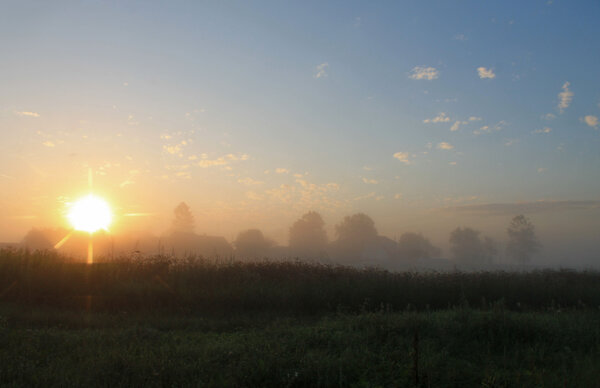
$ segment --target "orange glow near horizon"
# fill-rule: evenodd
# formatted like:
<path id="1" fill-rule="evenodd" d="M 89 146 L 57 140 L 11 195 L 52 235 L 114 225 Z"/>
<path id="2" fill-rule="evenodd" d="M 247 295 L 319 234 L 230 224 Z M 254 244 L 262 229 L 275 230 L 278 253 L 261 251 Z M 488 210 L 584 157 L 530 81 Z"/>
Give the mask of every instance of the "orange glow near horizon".
<path id="1" fill-rule="evenodd" d="M 90 193 L 89 195 L 80 199 L 71 206 L 68 213 L 68 218 L 73 227 L 77 230 L 87 232 L 91 234 L 101 229 L 107 230 L 112 220 L 112 213 L 109 205 L 105 200 Z"/>

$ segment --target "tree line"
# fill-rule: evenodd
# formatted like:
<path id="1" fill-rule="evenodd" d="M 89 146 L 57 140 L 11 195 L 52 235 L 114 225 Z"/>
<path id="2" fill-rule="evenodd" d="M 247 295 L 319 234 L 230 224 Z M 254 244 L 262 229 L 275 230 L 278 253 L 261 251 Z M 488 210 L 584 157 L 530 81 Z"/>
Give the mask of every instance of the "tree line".
<path id="1" fill-rule="evenodd" d="M 334 227 L 335 238 L 330 241 L 326 232 L 324 220 L 318 212 L 310 211 L 303 215 L 290 226 L 288 243 L 287 247 L 279 246 L 257 229 L 248 229 L 240 232 L 232 243 L 234 252 L 237 258 L 294 257 L 309 259 L 330 259 L 336 262 L 351 263 L 385 260 L 400 260 L 414 264 L 420 259 L 440 258 L 441 250 L 434 246 L 422 233 L 405 232 L 396 241 L 378 234 L 374 221 L 367 214 L 359 213 L 347 216 Z M 490 264 L 495 262 L 500 251 L 500 244 L 488 236 L 482 236 L 480 232 L 470 227 L 457 227 L 449 235 L 450 257 L 456 263 L 471 265 Z M 523 215 L 516 215 L 511 221 L 507 229 L 508 241 L 505 248 L 505 254 L 514 262 L 523 264 L 529 263 L 541 247 L 536 235 L 533 223 Z M 173 234 L 193 234 L 194 218 L 188 206 L 182 202 L 174 209 Z"/>

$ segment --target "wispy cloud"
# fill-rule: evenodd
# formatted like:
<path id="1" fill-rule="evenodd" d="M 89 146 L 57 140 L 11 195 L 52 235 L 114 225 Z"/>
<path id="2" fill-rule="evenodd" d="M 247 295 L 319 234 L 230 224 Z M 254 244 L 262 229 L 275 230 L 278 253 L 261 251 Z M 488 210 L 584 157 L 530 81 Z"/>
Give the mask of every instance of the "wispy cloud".
<path id="1" fill-rule="evenodd" d="M 410 158 L 410 154 L 406 152 L 397 152 L 392 156 L 401 162 L 408 165 L 411 164 Z"/>
<path id="2" fill-rule="evenodd" d="M 547 114 L 541 116 L 542 119 L 544 120 L 548 120 L 548 121 L 552 120 L 556 118 L 556 115 L 555 115 L 551 113 L 547 113 Z"/>
<path id="3" fill-rule="evenodd" d="M 326 62 L 325 62 L 316 66 L 315 71 L 314 78 L 318 79 L 320 78 L 324 78 L 328 76 L 327 70 L 329 66 L 330 65 Z"/>
<path id="4" fill-rule="evenodd" d="M 569 106 L 572 101 L 574 94 L 569 88 L 570 86 L 570 82 L 565 82 L 562 87 L 562 91 L 558 95 L 559 99 L 558 108 L 560 113 L 563 113 L 565 109 L 569 107 Z"/>
<path id="5" fill-rule="evenodd" d="M 42 143 L 42 144 L 47 147 L 51 147 L 49 148 L 55 147 L 55 146 L 54 142 L 53 142 L 49 140 L 46 141 Z"/>
<path id="6" fill-rule="evenodd" d="M 468 119 L 468 121 L 480 121 L 483 119 L 480 117 L 474 116 L 470 116 Z"/>
<path id="7" fill-rule="evenodd" d="M 468 121 L 464 121 L 456 120 L 453 125 L 450 127 L 450 131 L 457 131 L 459 130 L 461 125 L 465 125 L 469 123 Z"/>
<path id="8" fill-rule="evenodd" d="M 544 127 L 543 129 L 537 129 L 532 132 L 535 134 L 547 134 L 552 132 L 552 129 L 548 127 Z"/>
<path id="9" fill-rule="evenodd" d="M 512 203 L 494 203 L 471 205 L 467 205 L 444 208 L 442 210 L 486 216 L 491 215 L 504 215 L 527 214 L 558 211 L 587 210 L 600 210 L 600 200 L 566 200 L 562 201 L 544 200 L 539 201 Z"/>
<path id="10" fill-rule="evenodd" d="M 455 147 L 449 143 L 445 142 L 440 142 L 442 143 L 438 143 L 437 148 L 443 150 L 451 150 Z"/>
<path id="11" fill-rule="evenodd" d="M 419 80 L 433 80 L 439 78 L 439 72 L 436 68 L 432 67 L 416 66 L 411 70 L 411 74 L 409 76 L 410 79 Z"/>
<path id="12" fill-rule="evenodd" d="M 369 179 L 365 177 L 362 177 L 362 181 L 366 184 L 378 184 L 379 182 L 377 180 L 373 179 Z"/>
<path id="13" fill-rule="evenodd" d="M 196 163 L 197 166 L 204 168 L 219 166 L 226 166 L 232 162 L 239 161 L 244 161 L 249 159 L 249 156 L 247 154 L 243 154 L 239 155 L 229 154 L 219 157 L 215 159 L 208 159 L 208 156 L 206 154 L 202 154 L 202 160 Z"/>
<path id="14" fill-rule="evenodd" d="M 440 112 L 436 117 L 429 119 L 425 119 L 424 118 L 423 123 L 436 123 L 449 122 L 450 120 L 450 118 L 444 112 Z"/>
<path id="15" fill-rule="evenodd" d="M 275 171 L 277 174 L 288 174 L 290 171 L 288 169 L 284 168 L 276 168 Z"/>
<path id="16" fill-rule="evenodd" d="M 490 69 L 484 67 L 480 67 L 476 69 L 480 78 L 481 79 L 492 79 L 496 77 L 495 72 L 494 74 L 493 69 L 490 68 Z"/>
<path id="17" fill-rule="evenodd" d="M 587 115 L 581 120 L 583 121 L 589 126 L 593 128 L 597 128 L 599 124 L 598 117 L 596 116 L 591 115 Z"/>
<path id="18" fill-rule="evenodd" d="M 40 117 L 40 114 L 35 112 L 29 111 L 15 111 L 14 113 L 19 116 L 24 117 L 31 117 L 36 118 Z"/>
<path id="19" fill-rule="evenodd" d="M 481 127 L 477 130 L 472 131 L 475 135 L 479 135 L 493 132 L 502 130 L 502 129 L 509 124 L 506 121 L 502 120 L 495 124 L 496 125 L 490 126 L 486 125 Z"/>
<path id="20" fill-rule="evenodd" d="M 238 183 L 240 183 L 249 186 L 259 185 L 263 183 L 262 181 L 255 180 L 249 177 L 245 177 L 247 178 L 239 179 L 238 178 Z"/>

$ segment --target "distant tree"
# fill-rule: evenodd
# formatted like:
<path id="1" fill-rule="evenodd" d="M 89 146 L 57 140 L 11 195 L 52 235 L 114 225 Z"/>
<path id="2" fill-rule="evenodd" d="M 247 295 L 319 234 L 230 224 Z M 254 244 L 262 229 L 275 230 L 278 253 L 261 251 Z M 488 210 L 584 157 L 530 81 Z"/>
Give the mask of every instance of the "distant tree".
<path id="1" fill-rule="evenodd" d="M 479 236 L 480 232 L 466 226 L 465 228 L 457 228 L 451 232 L 449 240 L 451 247 L 450 249 L 452 257 L 455 261 L 465 264 L 477 264 L 485 262 L 485 252 L 483 244 Z"/>
<path id="2" fill-rule="evenodd" d="M 327 234 L 324 228 L 325 224 L 320 214 L 313 211 L 311 211 L 305 214 L 290 227 L 289 236 L 289 246 L 290 250 L 293 254 L 305 257 L 313 257 L 321 255 L 325 252 L 327 244 Z"/>
<path id="3" fill-rule="evenodd" d="M 498 247 L 496 242 L 491 238 L 487 236 L 485 236 L 482 243 L 483 248 L 484 258 L 487 263 L 493 263 L 498 253 Z"/>
<path id="4" fill-rule="evenodd" d="M 257 229 L 249 229 L 239 233 L 235 241 L 233 242 L 238 258 L 256 258 L 265 257 L 267 254 L 269 249 L 274 245 L 273 241 L 265 237 L 261 231 Z"/>
<path id="5" fill-rule="evenodd" d="M 534 226 L 528 218 L 523 215 L 517 215 L 512 219 L 507 231 L 509 239 L 506 249 L 508 256 L 521 263 L 525 263 L 530 262 L 534 254 L 540 250 L 541 245 L 537 239 Z"/>
<path id="6" fill-rule="evenodd" d="M 429 240 L 419 233 L 408 232 L 401 235 L 398 241 L 398 257 L 405 260 L 414 260 L 434 257 L 440 255 L 440 250 L 431 244 Z"/>
<path id="7" fill-rule="evenodd" d="M 194 218 L 191 212 L 189 206 L 185 202 L 181 202 L 174 210 L 174 219 L 172 225 L 172 231 L 180 233 L 193 233 L 194 229 Z"/>
<path id="8" fill-rule="evenodd" d="M 334 227 L 338 241 L 353 242 L 361 243 L 374 240 L 377 236 L 377 231 L 375 227 L 374 222 L 369 216 L 363 213 L 358 213 L 350 216 L 346 216 L 342 222 Z"/>
<path id="9" fill-rule="evenodd" d="M 373 248 L 377 243 L 378 235 L 373 220 L 367 215 L 363 213 L 358 213 L 353 215 L 345 217 L 341 223 L 335 226 L 335 231 L 337 238 L 332 245 L 333 253 L 338 260 L 349 261 L 364 259 L 363 254 L 367 248 Z"/>
<path id="10" fill-rule="evenodd" d="M 38 250 L 53 249 L 55 244 L 49 235 L 48 230 L 44 230 L 33 228 L 26 234 L 22 241 L 22 245 L 29 249 L 34 250 Z"/>

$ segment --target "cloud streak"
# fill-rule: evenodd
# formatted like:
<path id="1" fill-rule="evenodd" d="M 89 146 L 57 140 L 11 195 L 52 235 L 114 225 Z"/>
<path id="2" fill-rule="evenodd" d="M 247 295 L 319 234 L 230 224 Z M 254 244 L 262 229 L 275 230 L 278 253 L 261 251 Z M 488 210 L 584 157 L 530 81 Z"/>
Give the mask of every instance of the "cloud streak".
<path id="1" fill-rule="evenodd" d="M 600 210 L 600 200 L 565 200 L 561 201 L 543 200 L 538 201 L 511 203 L 495 203 L 471 205 L 467 205 L 443 208 L 442 210 L 451 212 L 462 213 L 485 216 L 492 215 L 504 215 L 527 214 L 563 211 L 592 210 Z"/>
<path id="2" fill-rule="evenodd" d="M 411 71 L 409 78 L 415 80 L 433 80 L 439 78 L 439 72 L 436 68 L 432 67 L 416 66 Z"/>
<path id="3" fill-rule="evenodd" d="M 572 101 L 574 94 L 569 88 L 570 86 L 570 82 L 565 82 L 562 87 L 562 91 L 558 95 L 559 99 L 558 108 L 560 113 L 563 113 L 566 108 L 568 108 Z"/>

